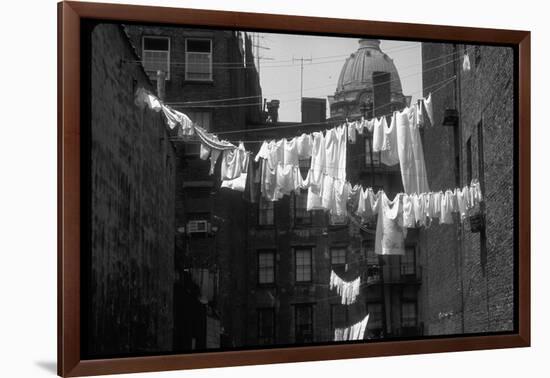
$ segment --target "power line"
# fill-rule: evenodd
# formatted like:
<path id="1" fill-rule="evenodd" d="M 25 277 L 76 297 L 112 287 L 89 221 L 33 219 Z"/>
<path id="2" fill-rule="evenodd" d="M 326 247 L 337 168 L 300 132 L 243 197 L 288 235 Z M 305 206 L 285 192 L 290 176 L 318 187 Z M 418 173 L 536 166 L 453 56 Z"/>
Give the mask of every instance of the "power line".
<path id="1" fill-rule="evenodd" d="M 179 105 L 194 104 L 215 102 L 230 101 L 234 101 L 243 99 L 260 98 L 263 96 L 261 95 L 255 95 L 253 96 L 246 96 L 229 98 L 208 100 L 195 101 L 177 102 L 167 102 L 166 105 Z M 446 57 L 455 54 L 454 52 L 452 53 L 446 54 L 433 58 L 423 61 L 422 64 L 429 63 Z M 304 89 L 307 91 L 315 89 L 319 89 L 337 85 L 338 84 L 332 83 L 326 85 L 314 87 L 306 88 Z M 273 94 L 269 97 L 277 96 L 282 94 L 293 93 L 297 92 L 297 90 L 291 90 L 293 91 L 278 92 Z M 420 72 L 422 73 L 432 69 L 439 68 L 439 66 L 431 67 L 428 69 Z M 458 58 L 447 62 L 445 65 L 454 62 L 462 58 Z M 409 75 L 403 76 L 400 78 L 405 78 L 414 76 L 419 73 Z M 418 65 L 413 65 L 402 67 L 402 69 L 413 67 L 415 67 Z M 390 81 L 396 81 L 399 79 L 394 79 Z M 474 48 L 472 47 L 467 49 Z"/>

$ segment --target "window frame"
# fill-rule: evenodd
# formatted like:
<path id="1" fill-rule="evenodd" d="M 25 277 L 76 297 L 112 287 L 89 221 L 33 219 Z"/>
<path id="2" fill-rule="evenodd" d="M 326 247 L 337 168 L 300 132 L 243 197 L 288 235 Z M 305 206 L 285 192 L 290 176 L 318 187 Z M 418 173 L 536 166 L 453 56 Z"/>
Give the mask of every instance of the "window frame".
<path id="1" fill-rule="evenodd" d="M 307 211 L 307 191 L 302 189 L 298 189 L 299 193 L 293 192 L 292 194 L 292 198 L 290 202 L 292 207 L 292 217 L 294 226 L 311 226 L 313 223 L 313 216 L 312 211 Z M 306 205 L 304 208 L 307 215 L 306 217 L 297 217 L 297 200 L 298 196 L 306 199 Z M 299 222 L 296 221 L 298 218 L 303 220 Z"/>
<path id="2" fill-rule="evenodd" d="M 275 307 L 258 307 L 257 310 L 257 341 L 258 345 L 271 345 L 275 344 L 276 338 L 276 324 Z M 261 315 L 262 313 L 271 312 L 272 321 L 270 329 L 271 329 L 271 333 L 270 342 L 262 341 L 267 338 L 261 335 L 261 330 L 265 328 L 263 328 L 260 320 L 263 319 Z"/>
<path id="3" fill-rule="evenodd" d="M 168 40 L 168 47 L 167 70 L 167 74 L 164 81 L 170 81 L 171 75 L 171 36 L 149 35 L 142 35 L 141 39 L 142 55 L 142 64 L 143 68 L 150 80 L 156 81 L 156 76 L 152 77 L 148 74 L 144 64 L 145 60 L 145 51 L 150 51 L 163 52 L 166 50 L 155 50 L 145 49 L 145 39 L 149 38 L 152 39 L 164 39 Z"/>
<path id="4" fill-rule="evenodd" d="M 409 247 L 405 246 L 405 255 L 399 256 L 400 275 L 403 276 L 416 276 L 417 272 L 416 261 L 416 248 L 411 246 Z M 408 260 L 407 252 L 408 254 L 410 250 L 411 251 L 412 259 L 412 264 L 411 261 L 405 261 L 403 260 Z M 412 266 L 412 272 L 409 272 L 408 266 Z"/>
<path id="5" fill-rule="evenodd" d="M 184 41 L 184 56 L 185 60 L 184 71 L 184 80 L 188 82 L 204 82 L 208 83 L 213 82 L 213 38 L 201 37 L 187 37 Z M 188 49 L 188 41 L 197 41 L 199 40 L 203 41 L 205 40 L 209 41 L 210 45 L 210 51 L 209 74 L 210 74 L 208 79 L 188 78 L 189 71 L 188 54 L 189 54 Z M 197 54 L 206 54 L 208 53 L 194 52 L 190 52 Z"/>
<path id="6" fill-rule="evenodd" d="M 365 156 L 364 160 L 365 166 L 366 168 L 370 168 L 371 166 L 376 167 L 380 167 L 381 165 L 381 153 L 380 151 L 376 152 L 372 151 L 373 146 L 373 142 L 372 135 L 367 135 L 364 139 L 364 146 Z M 375 156 L 377 156 L 377 161 L 375 161 Z"/>
<path id="7" fill-rule="evenodd" d="M 212 124 L 214 116 L 213 111 L 210 107 L 205 110 L 201 109 L 201 110 L 190 109 L 185 111 L 185 114 L 190 118 L 193 123 L 196 123 L 207 131 L 212 131 Z M 200 155 L 200 146 L 199 139 L 195 133 L 195 135 L 187 136 L 185 137 L 189 140 L 197 142 L 193 144 L 189 143 L 185 144 L 184 153 L 185 157 L 190 158 L 198 158 Z M 207 114 L 209 119 L 208 127 L 205 126 L 204 123 L 199 123 L 195 120 L 197 115 L 201 114 L 201 118 L 204 118 L 204 115 Z M 188 148 L 193 145 L 193 149 Z"/>
<path id="8" fill-rule="evenodd" d="M 301 246 L 299 247 L 294 247 L 294 280 L 296 284 L 309 284 L 313 282 L 313 247 Z M 298 280 L 298 251 L 309 251 L 309 272 L 310 272 L 309 276 L 309 280 Z"/>
<path id="9" fill-rule="evenodd" d="M 275 203 L 276 202 L 267 200 L 262 196 L 260 196 L 257 207 L 257 226 L 263 228 L 271 228 L 275 227 Z M 270 204 L 271 208 L 272 215 L 272 219 L 271 223 L 262 223 L 262 219 L 261 215 L 262 211 L 266 211 L 262 209 L 262 205 L 263 203 Z"/>
<path id="10" fill-rule="evenodd" d="M 414 328 L 418 327 L 418 305 L 417 301 L 405 300 L 401 300 L 400 310 L 401 320 L 400 324 L 401 328 Z M 413 305 L 414 307 L 414 317 L 415 323 L 414 325 L 404 324 L 403 307 L 405 305 Z"/>
<path id="11" fill-rule="evenodd" d="M 295 343 L 300 344 L 305 344 L 314 342 L 315 339 L 314 334 L 314 303 L 301 303 L 299 304 L 294 304 L 294 339 Z M 304 309 L 309 309 L 309 318 L 310 322 L 309 323 L 311 330 L 311 339 L 308 341 L 298 341 L 298 312 Z"/>
<path id="12" fill-rule="evenodd" d="M 347 248 L 347 246 L 333 246 L 329 248 L 330 261 L 331 269 L 334 270 L 334 268 L 344 267 L 347 263 L 348 259 Z M 335 252 L 336 251 L 343 251 L 344 253 L 344 262 L 342 263 L 334 263 L 333 260 L 334 259 L 333 252 Z"/>
<path id="13" fill-rule="evenodd" d="M 266 249 L 257 249 L 257 258 L 256 273 L 257 277 L 256 282 L 257 282 L 257 286 L 262 287 L 268 287 L 275 286 L 277 277 L 276 272 L 276 249 L 270 249 L 264 248 Z M 260 255 L 270 253 L 272 257 L 272 267 L 271 265 L 272 273 L 273 278 L 271 282 L 261 282 L 261 276 L 262 268 L 266 269 L 267 268 L 260 265 Z"/>

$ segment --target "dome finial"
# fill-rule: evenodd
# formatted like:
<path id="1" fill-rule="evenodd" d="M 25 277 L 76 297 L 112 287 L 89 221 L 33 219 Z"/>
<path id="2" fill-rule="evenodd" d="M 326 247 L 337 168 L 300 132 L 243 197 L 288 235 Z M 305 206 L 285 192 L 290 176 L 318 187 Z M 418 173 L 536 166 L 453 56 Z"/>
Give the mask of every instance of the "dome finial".
<path id="1" fill-rule="evenodd" d="M 366 48 L 372 48 L 380 50 L 380 40 L 376 39 L 360 39 L 359 42 L 359 49 Z"/>

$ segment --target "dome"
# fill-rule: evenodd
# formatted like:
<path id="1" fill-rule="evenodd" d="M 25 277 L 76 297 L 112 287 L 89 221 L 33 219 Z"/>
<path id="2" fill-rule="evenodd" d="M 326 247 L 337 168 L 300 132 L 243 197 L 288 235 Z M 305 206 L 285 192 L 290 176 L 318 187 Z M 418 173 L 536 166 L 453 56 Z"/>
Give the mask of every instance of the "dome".
<path id="1" fill-rule="evenodd" d="M 380 40 L 364 39 L 359 40 L 359 49 L 349 57 L 346 60 L 342 68 L 338 81 L 335 95 L 337 96 L 340 92 L 363 90 L 367 89 L 371 90 L 373 85 L 372 78 L 373 73 L 378 72 L 383 72 L 390 73 L 391 77 L 390 90 L 393 97 L 402 97 L 402 89 L 399 75 L 392 59 L 380 50 Z"/>

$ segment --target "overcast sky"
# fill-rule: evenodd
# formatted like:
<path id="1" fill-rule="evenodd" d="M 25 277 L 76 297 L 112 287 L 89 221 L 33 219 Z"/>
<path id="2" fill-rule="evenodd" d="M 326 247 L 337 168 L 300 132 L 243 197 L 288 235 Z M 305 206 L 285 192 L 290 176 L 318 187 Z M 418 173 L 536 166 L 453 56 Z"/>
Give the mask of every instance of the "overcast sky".
<path id="1" fill-rule="evenodd" d="M 263 97 L 269 99 L 279 99 L 281 103 L 279 111 L 279 121 L 300 121 L 301 117 L 300 108 L 300 63 L 297 59 L 304 58 L 303 81 L 303 97 L 318 97 L 325 98 L 334 94 L 339 74 L 346 58 L 358 49 L 358 38 L 326 37 L 283 34 L 259 33 L 259 41 L 261 46 L 260 57 L 269 58 L 260 60 L 260 77 Z M 421 44 L 416 42 L 394 41 L 381 40 L 381 49 L 393 59 L 401 79 L 404 95 L 412 95 L 412 101 L 421 96 L 422 92 L 421 57 Z M 329 115 L 328 102 L 327 104 L 327 116 Z M 305 60 L 312 58 L 311 63 Z"/>

